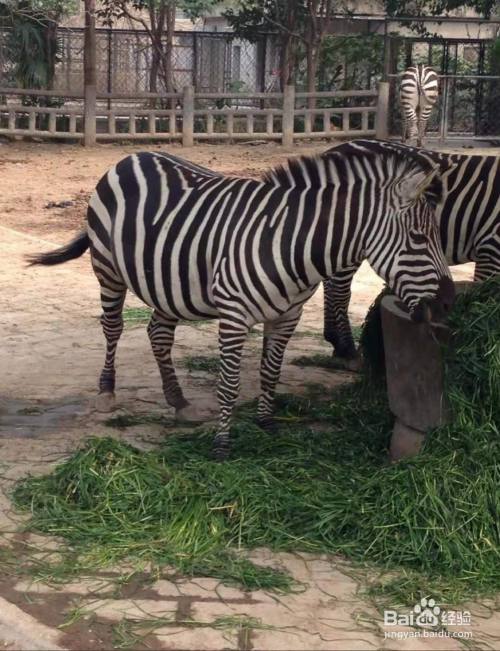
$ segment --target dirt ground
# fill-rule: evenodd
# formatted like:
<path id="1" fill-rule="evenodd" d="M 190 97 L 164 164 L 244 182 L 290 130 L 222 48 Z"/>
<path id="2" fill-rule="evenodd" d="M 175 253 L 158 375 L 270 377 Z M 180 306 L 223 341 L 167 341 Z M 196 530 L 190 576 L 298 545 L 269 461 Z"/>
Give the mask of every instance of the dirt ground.
<path id="1" fill-rule="evenodd" d="M 11 512 L 8 494 L 14 480 L 29 473 L 43 473 L 74 450 L 88 434 L 117 436 L 141 445 L 145 432 L 153 443 L 165 434 L 156 426 L 130 427 L 120 433 L 105 426 L 93 403 L 104 354 L 103 339 L 98 319 L 100 312 L 98 288 L 87 256 L 57 268 L 27 268 L 22 257 L 67 241 L 83 224 L 86 200 L 103 172 L 123 157 L 145 147 L 104 145 L 88 150 L 76 145 L 24 143 L 1 143 L 0 148 L 0 320 L 2 343 L 0 350 L 0 523 L 4 544 L 19 545 L 37 539 L 14 531 L 20 519 Z M 346 565 L 336 558 L 276 555 L 260 550 L 255 552 L 258 562 L 281 564 L 309 586 L 304 593 L 278 599 L 264 592 L 248 593 L 220 586 L 212 579 L 189 581 L 158 581 L 154 585 L 129 587 L 117 595 L 86 581 L 59 587 L 14 582 L 0 570 L 0 640 L 6 649 L 111 649 L 113 631 L 122 618 L 174 609 L 177 622 L 191 617 L 207 623 L 223 615 L 246 615 L 261 619 L 269 628 L 246 632 L 181 626 L 156 631 L 148 640 L 149 647 L 180 650 L 257 649 L 462 649 L 459 639 L 386 639 L 380 614 L 370 610 L 357 594 L 359 586 Z M 120 342 L 117 363 L 117 401 L 119 411 L 170 413 L 163 400 L 157 368 L 150 349 L 144 326 L 127 328 Z M 330 352 L 322 338 L 322 293 L 320 289 L 306 307 L 304 316 L 287 352 L 279 390 L 299 393 L 308 382 L 333 386 L 354 377 L 349 372 L 297 367 L 289 362 L 298 355 Z M 287 151 L 277 145 L 235 146 L 205 145 L 183 150 L 179 145 L 156 146 L 225 173 L 256 175 L 290 155 L 325 150 L 324 142 Z M 174 356 L 216 354 L 216 325 L 179 326 Z M 213 377 L 205 372 L 191 372 L 178 365 L 178 374 L 188 397 L 203 403 L 208 419 L 217 416 Z M 351 315 L 358 324 L 383 284 L 365 264 L 355 278 Z M 256 396 L 260 339 L 250 338 L 243 361 L 241 401 Z M 473 621 L 474 639 L 500 650 L 500 617 L 481 614 Z M 92 613 L 60 629 L 76 606 Z M 471 277 L 471 264 L 455 269 L 458 280 Z M 129 295 L 127 306 L 139 306 L 138 300 Z M 52 203 L 67 202 L 72 204 L 55 208 Z"/>

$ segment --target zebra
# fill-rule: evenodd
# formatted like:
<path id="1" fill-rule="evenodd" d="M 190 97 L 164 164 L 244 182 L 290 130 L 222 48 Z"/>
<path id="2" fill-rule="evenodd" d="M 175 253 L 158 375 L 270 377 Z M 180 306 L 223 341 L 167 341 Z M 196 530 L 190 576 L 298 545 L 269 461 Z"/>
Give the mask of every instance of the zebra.
<path id="1" fill-rule="evenodd" d="M 400 103 L 402 115 L 402 142 L 405 143 L 409 138 L 417 137 L 417 146 L 421 147 L 425 133 L 428 119 L 438 96 L 438 76 L 434 69 L 419 63 L 416 67 L 409 67 L 402 75 L 400 87 Z"/>
<path id="2" fill-rule="evenodd" d="M 382 150 L 397 150 L 403 154 L 413 155 L 417 152 L 435 164 L 440 165 L 443 188 L 443 201 L 437 206 L 436 213 L 442 246 L 449 266 L 475 261 L 474 280 L 483 280 L 493 275 L 500 274 L 500 160 L 499 156 L 466 155 L 434 152 L 389 142 L 370 140 L 359 140 L 333 148 L 328 151 L 353 151 L 378 152 Z M 324 337 L 333 346 L 336 356 L 347 360 L 347 365 L 357 366 L 358 359 L 348 316 L 352 279 L 360 265 L 354 265 L 339 272 L 324 282 Z"/>
<path id="3" fill-rule="evenodd" d="M 425 321 L 450 309 L 455 293 L 440 245 L 433 211 L 440 184 L 437 166 L 418 154 L 403 157 L 397 152 L 366 153 L 359 151 L 293 159 L 256 179 L 217 175 L 172 156 L 159 153 L 138 153 L 125 158 L 102 177 L 89 201 L 86 230 L 60 249 L 28 258 L 31 264 L 54 265 L 76 258 L 90 247 L 92 266 L 101 288 L 102 325 L 106 343 L 105 363 L 99 381 L 100 399 L 108 409 L 114 404 L 116 347 L 123 328 L 122 310 L 127 288 L 154 309 L 147 329 L 162 380 L 166 402 L 175 408 L 177 418 L 191 419 L 193 410 L 179 386 L 170 354 L 178 321 L 219 318 L 220 371 L 218 384 L 219 420 L 214 440 L 214 457 L 220 461 L 228 455 L 230 419 L 239 390 L 240 360 L 246 336 L 255 323 L 265 323 L 261 369 L 261 388 L 256 419 L 263 428 L 273 429 L 273 400 L 286 346 L 300 318 L 303 306 L 322 280 L 367 258 L 375 270 L 391 285 L 416 321 Z"/>

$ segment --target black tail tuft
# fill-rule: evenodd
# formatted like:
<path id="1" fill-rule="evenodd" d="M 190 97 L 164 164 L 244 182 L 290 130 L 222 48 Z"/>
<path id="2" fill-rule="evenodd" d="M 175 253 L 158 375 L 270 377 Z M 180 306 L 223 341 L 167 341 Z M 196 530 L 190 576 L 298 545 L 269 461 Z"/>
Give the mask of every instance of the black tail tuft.
<path id="1" fill-rule="evenodd" d="M 86 232 L 81 232 L 76 238 L 64 246 L 49 252 L 24 256 L 29 266 L 36 265 L 45 265 L 47 266 L 60 264 L 79 257 L 89 248 L 89 239 Z"/>

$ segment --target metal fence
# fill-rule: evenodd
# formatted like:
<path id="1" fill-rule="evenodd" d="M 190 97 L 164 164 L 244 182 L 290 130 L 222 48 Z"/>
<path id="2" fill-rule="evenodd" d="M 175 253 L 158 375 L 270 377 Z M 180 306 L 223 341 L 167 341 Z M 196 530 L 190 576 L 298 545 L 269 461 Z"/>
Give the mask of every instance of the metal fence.
<path id="1" fill-rule="evenodd" d="M 376 90 L 305 93 L 296 93 L 294 86 L 287 86 L 284 93 L 195 93 L 192 85 L 184 88 L 183 93 L 159 94 L 146 93 L 132 97 L 110 94 L 99 94 L 96 110 L 97 140 L 182 140 L 183 144 L 189 146 L 195 141 L 278 140 L 289 147 L 295 138 L 331 138 L 375 135 L 378 94 Z M 74 94 L 61 95 L 59 91 L 42 91 L 0 88 L 0 135 L 81 140 L 84 136 L 84 107 L 82 95 Z"/>
<path id="2" fill-rule="evenodd" d="M 172 62 L 174 89 L 180 92 L 184 86 L 191 84 L 199 93 L 252 92 L 280 92 L 280 51 L 276 35 L 263 33 L 253 42 L 235 37 L 231 32 L 179 31 L 174 34 Z M 148 35 L 142 30 L 96 29 L 97 59 L 97 88 L 100 93 L 134 94 L 152 91 L 152 47 Z M 348 36 L 330 36 L 324 41 L 317 78 L 318 91 L 375 88 L 382 72 L 383 60 L 382 56 L 383 40 L 381 36 L 352 35 Z M 83 89 L 83 29 L 58 28 L 58 56 L 52 88 L 67 93 L 81 93 Z M 16 80 L 17 64 L 9 47 L 9 29 L 0 30 L 0 85 L 14 87 L 20 85 Z M 298 56 L 298 64 L 295 73 L 295 85 L 304 91 L 306 84 L 305 56 Z M 160 76 L 156 85 L 156 92 L 167 91 Z M 353 56 L 353 45 L 358 55 Z"/>
<path id="3" fill-rule="evenodd" d="M 255 44 L 242 39 L 235 38 L 233 34 L 224 32 L 194 32 L 176 32 L 174 36 L 172 60 L 174 89 L 180 92 L 185 85 L 193 85 L 197 92 L 266 91 L 276 85 L 274 71 L 277 66 L 277 53 L 271 35 L 263 34 Z M 96 29 L 97 58 L 97 88 L 99 93 L 133 94 L 151 91 L 152 47 L 147 33 L 140 30 Z M 58 61 L 55 68 L 54 89 L 67 93 L 83 93 L 83 56 L 84 34 L 82 29 L 58 28 Z M 14 87 L 18 85 L 15 77 L 16 63 L 13 59 L 8 46 L 9 30 L 4 28 L 0 33 L 0 63 L 1 85 Z M 155 87 L 158 93 L 166 90 L 160 74 Z"/>

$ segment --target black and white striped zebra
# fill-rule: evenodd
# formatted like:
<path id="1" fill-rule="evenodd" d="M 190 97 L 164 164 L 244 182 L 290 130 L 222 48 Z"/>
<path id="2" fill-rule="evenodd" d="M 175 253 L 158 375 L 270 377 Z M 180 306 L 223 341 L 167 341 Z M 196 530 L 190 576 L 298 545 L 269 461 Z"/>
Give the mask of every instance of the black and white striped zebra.
<path id="1" fill-rule="evenodd" d="M 402 74 L 400 85 L 400 102 L 402 122 L 402 139 L 403 143 L 412 138 L 416 137 L 418 147 L 422 146 L 428 120 L 438 96 L 438 76 L 434 69 L 419 63 L 416 67 L 410 67 Z"/>
<path id="2" fill-rule="evenodd" d="M 217 458 L 227 455 L 231 412 L 238 394 L 241 352 L 249 329 L 256 323 L 264 322 L 264 342 L 261 366 L 261 393 L 258 405 L 258 421 L 264 426 L 272 426 L 273 399 L 285 348 L 301 315 L 303 305 L 323 278 L 368 259 L 375 270 L 392 286 L 417 320 L 430 318 L 429 311 L 444 312 L 453 300 L 453 285 L 441 250 L 433 213 L 433 200 L 441 188 L 436 166 L 417 154 L 404 157 L 395 152 L 331 154 L 294 160 L 258 179 L 223 177 L 168 155 L 149 153 L 132 155 L 117 164 L 100 180 L 89 202 L 87 230 L 65 247 L 32 258 L 32 264 L 57 264 L 80 256 L 89 246 L 93 268 L 101 286 L 102 324 L 107 343 L 106 359 L 99 383 L 101 397 L 112 402 L 115 385 L 115 351 L 123 326 L 121 311 L 128 288 L 154 309 L 148 331 L 162 378 L 165 397 L 181 417 L 188 415 L 190 408 L 177 381 L 170 354 L 178 321 L 218 318 L 221 363 L 218 390 L 220 418 L 214 445 Z"/>
<path id="3" fill-rule="evenodd" d="M 500 156 L 465 155 L 433 152 L 390 142 L 363 140 L 353 142 L 344 144 L 329 151 L 368 151 L 378 152 L 383 149 L 395 150 L 412 155 L 417 152 L 440 167 L 443 186 L 443 200 L 437 207 L 436 212 L 442 245 L 448 264 L 453 265 L 475 261 L 475 280 L 481 280 L 500 273 Z M 325 307 L 324 337 L 334 346 L 337 356 L 349 359 L 356 359 L 356 352 L 348 316 L 352 280 L 359 264 L 338 273 L 324 283 Z"/>

